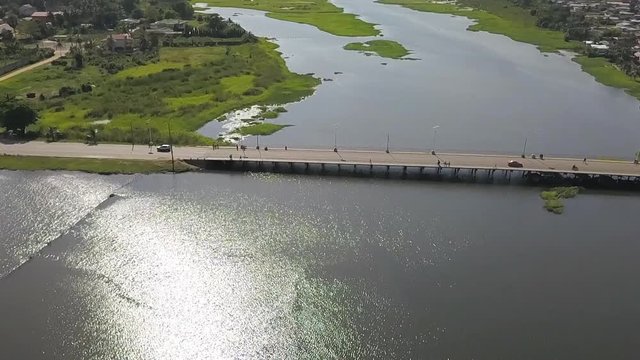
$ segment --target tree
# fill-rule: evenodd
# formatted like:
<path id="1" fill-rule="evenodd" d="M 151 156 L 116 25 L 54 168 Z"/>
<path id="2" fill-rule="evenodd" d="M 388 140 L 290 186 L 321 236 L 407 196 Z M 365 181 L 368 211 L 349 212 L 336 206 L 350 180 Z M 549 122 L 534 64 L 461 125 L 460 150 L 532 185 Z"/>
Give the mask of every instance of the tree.
<path id="1" fill-rule="evenodd" d="M 174 19 L 178 17 L 178 15 L 175 11 L 171 10 L 167 10 L 164 14 L 164 18 L 167 19 Z"/>
<path id="2" fill-rule="evenodd" d="M 6 20 L 7 24 L 14 28 L 14 29 L 17 27 L 18 23 L 18 18 L 15 14 L 11 14 L 7 16 Z"/>
<path id="3" fill-rule="evenodd" d="M 172 8 L 181 18 L 185 20 L 189 20 L 193 18 L 194 12 L 194 10 L 190 3 L 185 1 L 186 2 L 180 2 L 173 5 Z"/>
<path id="4" fill-rule="evenodd" d="M 7 96 L 8 97 L 0 102 L 0 126 L 3 126 L 7 130 L 25 132 L 26 127 L 36 122 L 38 118 L 38 114 L 36 110 L 32 109 L 27 103 Z"/>

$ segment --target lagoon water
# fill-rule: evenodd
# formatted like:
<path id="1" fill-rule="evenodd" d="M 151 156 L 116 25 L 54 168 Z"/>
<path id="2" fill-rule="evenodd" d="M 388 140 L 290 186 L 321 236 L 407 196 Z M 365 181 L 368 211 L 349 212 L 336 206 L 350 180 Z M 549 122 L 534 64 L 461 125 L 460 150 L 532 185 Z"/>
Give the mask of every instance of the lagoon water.
<path id="1" fill-rule="evenodd" d="M 638 197 L 588 193 L 568 201 L 565 214 L 558 216 L 543 211 L 537 189 L 505 186 L 440 184 L 404 181 L 216 173 L 114 177 L 48 172 L 0 172 L 3 198 L 0 297 L 0 346 L 3 358 L 12 359 L 328 359 L 634 359 L 637 354 L 640 288 L 638 282 L 640 243 L 629 215 L 640 212 Z"/>
<path id="2" fill-rule="evenodd" d="M 588 192 L 568 201 L 561 217 L 543 211 L 538 188 L 286 175 L 200 173 L 133 176 L 103 176 L 61 172 L 0 172 L 0 359 L 580 359 L 636 359 L 640 330 L 640 287 L 638 283 L 640 244 L 633 216 L 640 212 L 638 194 Z M 332 146 L 337 123 L 339 144 L 361 147 L 382 147 L 389 131 L 393 147 L 424 149 L 431 146 L 432 127 L 439 124 L 438 142 L 447 149 L 518 152 L 525 136 L 533 152 L 578 154 L 585 153 L 630 156 L 640 135 L 636 129 L 637 101 L 618 90 L 599 85 L 562 54 L 541 55 L 531 46 L 493 35 L 465 32 L 468 20 L 379 5 L 366 0 L 338 3 L 380 25 L 386 36 L 404 43 L 418 60 L 393 61 L 340 50 L 350 39 L 330 36 L 308 26 L 270 20 L 257 11 L 221 10 L 256 33 L 276 37 L 292 70 L 335 80 L 321 85 L 315 95 L 294 105 L 277 121 L 295 125 L 260 142 L 296 146 Z"/>
<path id="3" fill-rule="evenodd" d="M 257 35 L 273 38 L 279 45 L 291 70 L 300 73 L 315 73 L 319 78 L 331 79 L 318 87 L 316 94 L 299 103 L 287 106 L 289 112 L 277 119 L 278 123 L 295 125 L 268 137 L 261 138 L 261 144 L 272 146 L 333 147 L 335 131 L 341 147 L 384 148 L 388 132 L 394 149 L 428 150 L 433 146 L 433 127 L 439 125 L 436 148 L 461 151 L 502 152 L 519 153 L 528 138 L 527 151 L 534 153 L 624 157 L 631 158 L 640 148 L 640 113 L 638 101 L 620 90 L 599 84 L 566 55 L 541 53 L 532 45 L 516 42 L 504 36 L 465 30 L 472 22 L 466 18 L 419 12 L 396 6 L 378 4 L 370 0 L 335 0 L 336 4 L 353 13 L 360 14 L 367 21 L 378 24 L 386 39 L 399 41 L 413 52 L 408 56 L 419 60 L 393 60 L 342 50 L 343 46 L 352 41 L 365 41 L 373 38 L 350 38 L 333 36 L 310 26 L 269 19 L 260 11 L 217 8 L 210 10 L 231 18 Z M 200 132 L 216 138 L 219 128 L 212 125 L 212 129 L 203 128 Z"/>

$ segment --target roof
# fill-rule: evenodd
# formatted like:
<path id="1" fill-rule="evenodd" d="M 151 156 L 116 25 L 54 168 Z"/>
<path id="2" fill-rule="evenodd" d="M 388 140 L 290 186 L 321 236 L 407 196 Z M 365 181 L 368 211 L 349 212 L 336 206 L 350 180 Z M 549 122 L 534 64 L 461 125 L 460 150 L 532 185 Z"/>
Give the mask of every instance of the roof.
<path id="1" fill-rule="evenodd" d="M 21 6 L 20 5 L 19 10 L 29 9 L 33 9 L 31 8 L 35 9 L 35 7 L 29 4 L 25 4 Z"/>
<path id="2" fill-rule="evenodd" d="M 33 12 L 31 15 L 32 18 L 37 17 L 48 17 L 50 13 L 46 12 L 36 11 L 38 12 Z"/>
<path id="3" fill-rule="evenodd" d="M 112 37 L 114 40 L 125 40 L 132 39 L 131 35 L 127 34 L 116 34 L 112 35 Z"/>
<path id="4" fill-rule="evenodd" d="M 161 20 L 154 23 L 151 25 L 177 25 L 186 24 L 186 21 L 177 19 L 163 19 L 165 20 Z"/>

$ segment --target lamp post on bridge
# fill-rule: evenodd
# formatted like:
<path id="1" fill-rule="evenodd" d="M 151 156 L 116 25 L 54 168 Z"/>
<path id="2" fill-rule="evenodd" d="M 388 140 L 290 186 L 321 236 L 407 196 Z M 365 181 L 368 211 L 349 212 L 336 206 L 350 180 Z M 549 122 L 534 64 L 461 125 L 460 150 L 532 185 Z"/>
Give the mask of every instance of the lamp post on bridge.
<path id="1" fill-rule="evenodd" d="M 437 131 L 440 126 L 439 125 L 435 125 L 434 127 L 433 125 L 433 139 L 432 143 L 433 147 L 432 150 L 432 154 L 435 155 L 436 151 L 436 145 L 437 135 Z"/>

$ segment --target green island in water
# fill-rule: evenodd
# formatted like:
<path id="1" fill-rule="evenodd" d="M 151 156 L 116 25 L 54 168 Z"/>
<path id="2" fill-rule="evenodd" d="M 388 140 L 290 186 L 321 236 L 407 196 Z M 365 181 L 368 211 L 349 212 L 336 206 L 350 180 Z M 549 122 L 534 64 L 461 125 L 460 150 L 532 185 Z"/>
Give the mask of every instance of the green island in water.
<path id="1" fill-rule="evenodd" d="M 410 53 L 404 46 L 397 42 L 389 40 L 370 40 L 372 41 L 350 43 L 344 46 L 345 51 L 346 50 L 360 51 L 368 55 L 375 54 L 381 57 L 395 59 L 401 59 Z"/>

